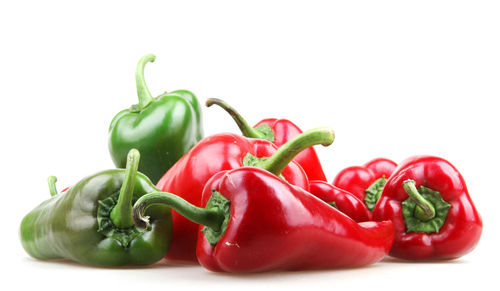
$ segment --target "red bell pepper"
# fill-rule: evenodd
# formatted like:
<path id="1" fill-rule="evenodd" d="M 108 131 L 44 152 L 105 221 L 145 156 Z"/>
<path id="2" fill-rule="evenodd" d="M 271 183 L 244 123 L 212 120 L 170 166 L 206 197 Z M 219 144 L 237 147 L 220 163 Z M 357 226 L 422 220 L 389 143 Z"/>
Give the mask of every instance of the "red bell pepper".
<path id="1" fill-rule="evenodd" d="M 200 206 L 203 187 L 210 177 L 218 172 L 245 166 L 259 166 L 273 173 L 280 173 L 290 183 L 309 191 L 309 183 L 306 175 L 301 167 L 292 160 L 299 152 L 313 145 L 319 144 L 328 145 L 333 142 L 334 134 L 330 128 L 318 128 L 306 132 L 296 137 L 278 149 L 274 144 L 266 140 L 249 138 L 234 134 L 219 134 L 204 138 L 165 173 L 156 186 L 164 192 L 175 193 L 196 206 Z M 187 260 L 196 261 L 195 251 L 198 226 L 175 211 L 172 211 L 173 231 L 171 245 L 166 258 L 173 260 Z"/>
<path id="2" fill-rule="evenodd" d="M 134 206 L 134 221 L 140 227 L 147 227 L 147 219 L 142 216 L 147 207 L 154 204 L 164 204 L 175 209 L 201 225 L 198 233 L 197 256 L 201 265 L 213 271 L 238 272 L 259 272 L 284 269 L 288 270 L 311 269 L 343 267 L 356 267 L 374 263 L 382 259 L 390 250 L 394 236 L 394 230 L 391 221 L 357 223 L 348 217 L 303 189 L 292 185 L 265 170 L 254 167 L 244 167 L 219 173 L 208 181 L 203 191 L 202 201 L 203 209 L 188 204 L 177 196 L 169 193 L 154 193 L 142 196 Z"/>
<path id="3" fill-rule="evenodd" d="M 457 258 L 473 250 L 480 238 L 482 230 L 482 221 L 469 195 L 464 179 L 455 167 L 447 161 L 441 158 L 429 156 L 414 156 L 401 163 L 388 180 L 373 213 L 373 220 L 392 220 L 395 228 L 395 241 L 390 253 L 391 256 L 406 259 L 450 259 Z"/>
<path id="4" fill-rule="evenodd" d="M 361 200 L 364 201 L 370 211 L 372 211 L 375 205 L 387 179 L 392 173 L 397 166 L 397 164 L 389 159 L 381 158 L 372 160 L 362 166 L 352 166 L 345 169 L 338 173 L 333 182 L 333 185 L 345 190 L 353 194 Z"/>
<path id="5" fill-rule="evenodd" d="M 367 208 L 364 203 L 360 200 L 354 195 L 342 189 L 323 181 L 310 181 L 310 193 L 331 205 L 335 207 L 340 211 L 348 216 L 357 222 L 367 221 L 371 220 L 371 212 Z"/>
<path id="6" fill-rule="evenodd" d="M 236 123 L 244 136 L 248 137 L 265 139 L 270 141 L 279 147 L 286 143 L 292 138 L 302 133 L 301 129 L 297 125 L 286 119 L 281 119 L 271 118 L 262 120 L 253 127 L 250 126 L 237 111 L 224 101 L 216 98 L 208 98 L 205 105 L 209 107 L 215 104 L 219 106 L 229 113 Z M 294 159 L 304 170 L 310 180 L 318 180 L 327 181 L 327 180 L 316 152 L 313 147 L 310 147 L 298 154 Z"/>

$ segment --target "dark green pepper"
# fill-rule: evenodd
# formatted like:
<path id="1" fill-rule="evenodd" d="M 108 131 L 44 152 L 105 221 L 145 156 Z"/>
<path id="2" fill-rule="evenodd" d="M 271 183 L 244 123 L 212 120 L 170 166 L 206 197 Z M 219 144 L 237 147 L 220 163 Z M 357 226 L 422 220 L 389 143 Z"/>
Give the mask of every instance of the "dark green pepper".
<path id="1" fill-rule="evenodd" d="M 150 229 L 146 230 L 135 228 L 132 219 L 132 205 L 139 198 L 148 193 L 154 193 L 159 191 L 146 176 L 137 172 L 139 157 L 139 152 L 133 148 L 128 154 L 127 169 L 114 169 L 101 172 L 85 178 L 62 193 L 57 193 L 55 185 L 56 177 L 49 177 L 49 187 L 52 197 L 41 204 L 25 216 L 21 224 L 20 234 L 23 247 L 33 257 L 44 260 L 59 259 L 65 258 L 88 265 L 103 266 L 145 265 L 159 261 L 166 253 L 170 244 L 172 225 L 170 209 L 163 206 L 156 206 L 148 214 L 153 222 Z"/>
<path id="2" fill-rule="evenodd" d="M 149 53 L 139 61 L 136 71 L 137 94 L 139 99 L 139 103 L 119 112 L 113 119 L 109 128 L 109 150 L 113 161 L 116 166 L 121 168 L 125 166 L 127 153 L 132 148 L 136 148 L 141 152 L 142 160 L 139 170 L 147 176 L 155 183 L 159 180 L 168 169 L 199 141 L 203 138 L 203 131 L 200 105 L 194 94 L 186 90 L 179 90 L 163 94 L 157 97 L 153 98 L 145 83 L 144 76 L 144 67 L 147 62 L 154 62 L 155 56 Z"/>

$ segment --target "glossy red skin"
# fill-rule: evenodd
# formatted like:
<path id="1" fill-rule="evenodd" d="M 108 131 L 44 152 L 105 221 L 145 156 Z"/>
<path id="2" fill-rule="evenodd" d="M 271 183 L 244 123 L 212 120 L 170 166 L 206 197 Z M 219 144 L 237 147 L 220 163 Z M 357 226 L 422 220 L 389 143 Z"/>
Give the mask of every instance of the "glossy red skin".
<path id="1" fill-rule="evenodd" d="M 243 167 L 243 159 L 248 152 L 257 157 L 264 157 L 271 156 L 278 148 L 272 143 L 265 140 L 248 138 L 235 134 L 223 133 L 204 138 L 167 171 L 156 185 L 160 190 L 176 194 L 196 206 L 200 206 L 203 187 L 211 176 L 221 171 Z M 198 225 L 188 220 L 172 209 L 173 228 L 172 239 L 166 258 L 172 260 L 196 261 L 196 242 Z M 303 169 L 297 163 L 291 162 L 282 173 L 283 177 L 291 183 L 308 190 L 310 185 Z"/>
<path id="2" fill-rule="evenodd" d="M 371 221 L 371 213 L 363 202 L 356 197 L 352 194 L 342 189 L 323 181 L 319 181 L 310 181 L 310 193 L 324 201 L 328 203 L 335 202 L 337 209 L 348 216 L 356 222 Z"/>
<path id="3" fill-rule="evenodd" d="M 274 133 L 274 144 L 280 147 L 295 136 L 301 134 L 302 132 L 298 126 L 286 119 L 281 119 L 269 118 L 261 121 L 254 126 L 254 128 L 264 124 L 268 124 Z M 327 181 L 327 180 L 316 152 L 313 147 L 310 147 L 298 154 L 294 159 L 304 170 L 310 180 L 318 180 Z"/>
<path id="4" fill-rule="evenodd" d="M 365 195 L 365 190 L 371 186 L 375 181 L 383 176 L 387 178 L 389 177 L 397 166 L 397 164 L 389 159 L 380 158 L 372 160 L 362 166 L 354 166 L 346 168 L 337 174 L 332 184 L 353 194 L 362 201 L 364 201 Z"/>
<path id="5" fill-rule="evenodd" d="M 395 257 L 414 260 L 431 259 L 450 259 L 457 258 L 473 250 L 480 238 L 482 230 L 482 221 L 469 195 L 464 179 L 455 167 L 445 160 L 441 158 L 429 156 L 414 156 L 401 163 L 387 182 L 373 212 L 373 219 L 379 221 L 390 219 L 394 222 L 395 232 L 395 241 L 390 255 Z M 401 209 L 401 203 L 409 197 L 402 186 L 402 182 L 409 179 L 415 180 L 417 187 L 424 186 L 439 192 L 444 200 L 451 204 L 446 220 L 438 233 L 407 233 Z"/>
<path id="6" fill-rule="evenodd" d="M 212 247 L 202 232 L 198 232 L 197 256 L 200 264 L 212 271 L 241 273 L 246 272 L 260 272 L 276 270 L 296 270 L 363 266 L 381 260 L 391 248 L 394 234 L 394 230 L 391 222 L 364 222 L 359 224 L 303 189 L 292 185 L 261 169 L 253 167 L 245 167 L 223 172 L 218 174 L 208 181 L 203 193 L 202 205 L 205 206 L 214 188 L 230 201 L 230 217 L 227 229 L 218 242 Z"/>

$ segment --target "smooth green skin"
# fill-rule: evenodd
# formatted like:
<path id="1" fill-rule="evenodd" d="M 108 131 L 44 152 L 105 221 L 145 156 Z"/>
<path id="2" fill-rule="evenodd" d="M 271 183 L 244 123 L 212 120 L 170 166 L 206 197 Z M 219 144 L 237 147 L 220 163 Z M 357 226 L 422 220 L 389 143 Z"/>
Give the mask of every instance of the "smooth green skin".
<path id="1" fill-rule="evenodd" d="M 83 179 L 65 192 L 56 195 L 42 203 L 24 217 L 21 224 L 20 234 L 23 247 L 32 257 L 43 260 L 61 259 L 65 258 L 88 265 L 101 266 L 147 265 L 159 261 L 166 253 L 170 244 L 172 225 L 170 209 L 160 205 L 149 208 L 147 215 L 151 217 L 151 228 L 132 240 L 129 246 L 125 248 L 117 241 L 109 238 L 98 232 L 98 224 L 96 216 L 99 201 L 104 199 L 120 191 L 125 175 L 125 169 L 114 169 L 101 172 Z M 141 173 L 137 173 L 133 196 L 135 201 L 145 194 L 158 191 L 149 179 Z"/>
<path id="2" fill-rule="evenodd" d="M 194 94 L 186 90 L 179 90 L 163 94 L 155 98 L 151 97 L 143 78 L 143 71 L 145 63 L 154 61 L 154 55 L 145 55 L 138 64 L 136 75 L 139 104 L 133 106 L 118 113 L 113 119 L 109 128 L 109 150 L 114 164 L 120 168 L 125 167 L 128 152 L 132 148 L 136 148 L 141 154 L 141 163 L 138 170 L 147 176 L 155 183 L 163 176 L 165 172 L 199 141 L 203 138 L 203 130 L 200 104 Z"/>

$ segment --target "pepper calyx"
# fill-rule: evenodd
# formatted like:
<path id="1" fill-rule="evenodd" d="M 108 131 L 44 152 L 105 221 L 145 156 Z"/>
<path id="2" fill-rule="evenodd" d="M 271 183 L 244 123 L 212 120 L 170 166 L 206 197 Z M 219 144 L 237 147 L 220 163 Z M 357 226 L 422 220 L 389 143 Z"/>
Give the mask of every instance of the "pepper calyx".
<path id="1" fill-rule="evenodd" d="M 407 233 L 415 232 L 434 233 L 438 233 L 446 220 L 451 205 L 442 199 L 442 197 L 440 193 L 424 186 L 419 186 L 418 191 L 423 198 L 432 205 L 435 210 L 435 215 L 431 219 L 423 220 L 419 217 L 422 210 L 411 197 L 402 202 L 402 212 L 404 219 Z"/>
<path id="2" fill-rule="evenodd" d="M 269 158 L 270 157 L 261 157 L 259 158 L 249 153 L 247 153 L 244 158 L 243 161 L 243 166 L 261 167 Z M 286 180 L 282 175 L 281 173 L 277 176 L 284 180 L 286 181 Z"/>
<path id="3" fill-rule="evenodd" d="M 378 200 L 387 181 L 387 180 L 384 175 L 382 177 L 373 182 L 365 191 L 365 197 L 364 201 L 368 209 L 373 212 L 373 210 Z"/>
<path id="4" fill-rule="evenodd" d="M 140 112 L 142 110 L 139 104 L 134 104 L 130 106 L 129 111 L 135 113 Z"/>
<path id="5" fill-rule="evenodd" d="M 270 141 L 270 142 L 274 142 L 275 140 L 274 132 L 268 124 L 262 124 L 254 128 L 257 131 L 261 133 L 261 135 L 259 138 Z"/>
<path id="6" fill-rule="evenodd" d="M 122 247 L 127 248 L 134 239 L 139 236 L 147 230 L 145 229 L 140 229 L 134 226 L 123 228 L 117 227 L 113 222 L 110 216 L 112 211 L 115 207 L 118 202 L 119 194 L 121 193 L 117 192 L 102 200 L 98 201 L 97 217 L 97 221 L 98 227 L 97 231 L 106 237 L 115 240 L 120 243 Z"/>
<path id="7" fill-rule="evenodd" d="M 225 233 L 230 219 L 230 201 L 217 191 L 212 189 L 212 194 L 207 203 L 205 209 L 209 209 L 218 208 L 223 215 L 224 219 L 221 224 L 219 229 L 215 229 L 206 225 L 201 231 L 205 236 L 207 240 L 211 245 L 215 245 Z"/>

